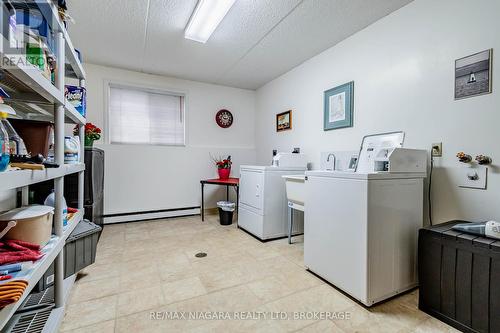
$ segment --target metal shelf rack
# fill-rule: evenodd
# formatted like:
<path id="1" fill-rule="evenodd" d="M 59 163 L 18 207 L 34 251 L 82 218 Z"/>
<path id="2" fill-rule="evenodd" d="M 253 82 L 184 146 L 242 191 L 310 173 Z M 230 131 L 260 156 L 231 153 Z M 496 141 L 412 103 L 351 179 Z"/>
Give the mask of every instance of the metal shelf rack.
<path id="1" fill-rule="evenodd" d="M 83 216 L 83 212 L 79 211 L 69 220 L 67 225 L 63 229 L 63 235 L 59 236 L 53 235 L 48 244 L 44 247 L 42 251 L 44 254 L 43 258 L 37 261 L 33 267 L 26 272 L 22 279 L 28 281 L 28 285 L 23 295 L 19 301 L 4 308 L 0 312 L 0 323 L 4 324 L 8 322 L 12 316 L 27 297 L 33 288 L 48 269 L 52 263 L 59 254 L 63 248 L 66 240 Z"/>
<path id="2" fill-rule="evenodd" d="M 54 122 L 55 161 L 61 167 L 50 169 L 33 171 L 27 170 L 7 171 L 0 173 L 0 192 L 21 188 L 23 205 L 28 204 L 28 185 L 54 179 L 55 200 L 54 234 L 50 241 L 44 248 L 45 255 L 28 270 L 21 274 L 28 284 L 21 300 L 0 310 L 0 330 L 3 332 L 9 328 L 16 311 L 30 293 L 34 286 L 54 261 L 55 266 L 54 285 L 54 294 L 55 306 L 44 320 L 42 332 L 57 332 L 63 317 L 65 302 L 75 277 L 64 280 L 64 270 L 63 249 L 67 238 L 83 217 L 84 175 L 84 128 L 86 120 L 64 97 L 66 78 L 78 79 L 80 87 L 85 87 L 85 72 L 62 21 L 60 20 L 56 4 L 51 0 L 15 0 L 15 8 L 37 9 L 47 21 L 52 31 L 55 42 L 55 55 L 58 65 L 54 84 L 35 67 L 28 63 L 24 54 L 11 54 L 13 49 L 8 49 L 9 42 L 3 34 L 0 35 L 0 58 L 12 60 L 0 63 L 0 86 L 8 92 L 11 98 L 4 101 L 11 105 L 22 119 L 45 120 Z M 63 188 L 64 176 L 78 172 L 78 211 L 68 222 L 67 226 L 63 226 Z M 80 163 L 71 165 L 64 165 L 64 131 L 65 123 L 77 124 L 81 144 Z M 5 17 L 6 5 L 14 2 L 7 0 L 1 0 L 1 16 Z"/>

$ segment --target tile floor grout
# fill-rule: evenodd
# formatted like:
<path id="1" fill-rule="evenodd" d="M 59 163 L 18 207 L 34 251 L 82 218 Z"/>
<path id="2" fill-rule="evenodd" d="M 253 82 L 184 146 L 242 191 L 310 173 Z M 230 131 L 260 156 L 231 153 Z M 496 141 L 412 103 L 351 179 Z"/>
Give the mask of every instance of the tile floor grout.
<path id="1" fill-rule="evenodd" d="M 105 226 L 98 248 L 96 264 L 85 269 L 86 275 L 76 283 L 70 297 L 61 332 L 114 332 L 119 333 L 132 330 L 154 332 L 185 330 L 210 331 L 220 329 L 228 331 L 252 331 L 255 327 L 270 331 L 334 330 L 343 332 L 362 331 L 362 327 L 378 328 L 380 332 L 413 332 L 421 326 L 430 325 L 437 331 L 450 332 L 455 330 L 416 309 L 416 290 L 374 308 L 366 309 L 305 269 L 303 265 L 303 244 L 298 237 L 296 243 L 289 245 L 286 239 L 262 243 L 234 226 L 224 227 L 219 225 L 215 215 L 209 215 L 202 224 L 199 217 L 177 218 L 134 223 L 129 225 Z M 148 313 L 159 311 L 205 311 L 224 310 L 225 306 L 230 311 L 285 311 L 289 313 L 308 310 L 353 311 L 352 320 L 294 320 L 280 321 L 266 320 L 249 322 L 233 320 L 225 321 L 166 321 L 150 320 Z M 137 264 L 140 282 L 122 273 Z M 201 259 L 190 258 L 197 251 L 209 252 L 209 257 Z M 160 244 L 156 248 L 151 243 Z M 129 285 L 126 290 L 122 284 Z"/>
<path id="2" fill-rule="evenodd" d="M 165 303 L 162 305 L 173 305 L 196 298 L 200 296 L 213 294 L 222 291 L 233 288 L 233 287 L 244 286 L 249 283 L 255 282 L 266 279 L 268 277 L 263 277 L 255 280 L 245 281 L 238 284 L 225 287 L 211 291 L 207 291 L 205 294 L 192 297 L 176 301 L 169 303 Z M 283 296 L 277 298 L 273 298 L 273 299 L 261 305 L 265 305 L 281 299 L 304 291 L 310 289 L 317 287 L 318 286 L 308 287 L 303 289 L 299 289 Z M 109 294 L 111 295 L 106 295 L 79 302 L 80 303 L 96 300 L 112 296 L 117 294 Z M 154 307 L 151 308 L 137 311 L 132 313 L 121 315 L 122 316 L 117 315 L 116 318 L 124 317 L 132 314 L 142 312 L 146 310 L 150 310 L 156 308 Z M 313 277 L 319 280 L 322 284 L 326 284 L 326 283 L 313 275 Z M 82 283 L 85 284 L 95 281 L 100 281 L 98 280 L 91 281 Z M 290 263 L 295 265 L 300 268 L 300 266 L 292 262 Z M 248 290 L 257 297 L 251 290 Z M 118 302 L 118 299 L 115 301 Z M 312 274 L 308 272 L 308 274 Z"/>

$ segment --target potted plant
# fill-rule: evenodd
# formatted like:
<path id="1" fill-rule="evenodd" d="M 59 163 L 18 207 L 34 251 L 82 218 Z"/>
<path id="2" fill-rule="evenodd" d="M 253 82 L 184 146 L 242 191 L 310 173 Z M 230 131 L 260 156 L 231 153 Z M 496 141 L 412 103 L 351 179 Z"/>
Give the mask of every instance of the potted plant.
<path id="1" fill-rule="evenodd" d="M 231 167 L 232 163 L 231 158 L 231 156 L 229 156 L 225 159 L 220 158 L 222 157 L 216 158 L 212 158 L 217 168 L 220 180 L 221 179 L 228 179 L 230 175 Z"/>
<path id="2" fill-rule="evenodd" d="M 84 142 L 84 146 L 87 147 L 92 147 L 95 140 L 99 140 L 101 136 L 101 129 L 91 123 L 86 123 L 85 125 Z M 78 135 L 78 126 L 75 126 L 74 131 L 73 130 L 74 135 Z"/>

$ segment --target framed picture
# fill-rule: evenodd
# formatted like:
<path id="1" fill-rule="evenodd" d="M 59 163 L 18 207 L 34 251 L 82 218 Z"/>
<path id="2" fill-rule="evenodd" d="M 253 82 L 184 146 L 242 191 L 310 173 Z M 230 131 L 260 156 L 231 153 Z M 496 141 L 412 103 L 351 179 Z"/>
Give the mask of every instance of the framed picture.
<path id="1" fill-rule="evenodd" d="M 348 127 L 353 127 L 353 104 L 354 100 L 353 96 L 354 90 L 354 82 L 353 81 L 328 90 L 324 92 L 324 131 L 329 130 Z"/>
<path id="2" fill-rule="evenodd" d="M 455 62 L 455 99 L 460 99 L 487 94 L 492 92 L 492 81 L 491 77 L 492 63 L 492 48 L 457 60 Z"/>
<path id="3" fill-rule="evenodd" d="M 290 130 L 292 127 L 292 112 L 293 111 L 290 110 L 283 112 L 276 115 L 276 131 L 279 132 L 287 130 Z"/>

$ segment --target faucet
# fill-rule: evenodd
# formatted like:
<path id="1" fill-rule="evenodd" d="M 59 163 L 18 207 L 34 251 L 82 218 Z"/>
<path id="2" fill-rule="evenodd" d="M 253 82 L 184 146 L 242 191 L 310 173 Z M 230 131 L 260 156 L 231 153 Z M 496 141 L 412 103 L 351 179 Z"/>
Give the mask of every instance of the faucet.
<path id="1" fill-rule="evenodd" d="M 334 171 L 336 167 L 336 158 L 335 154 L 331 153 L 329 153 L 327 157 L 327 163 L 330 162 L 330 157 L 334 156 L 333 157 L 333 169 L 329 169 L 327 166 L 326 170 L 329 171 Z"/>

